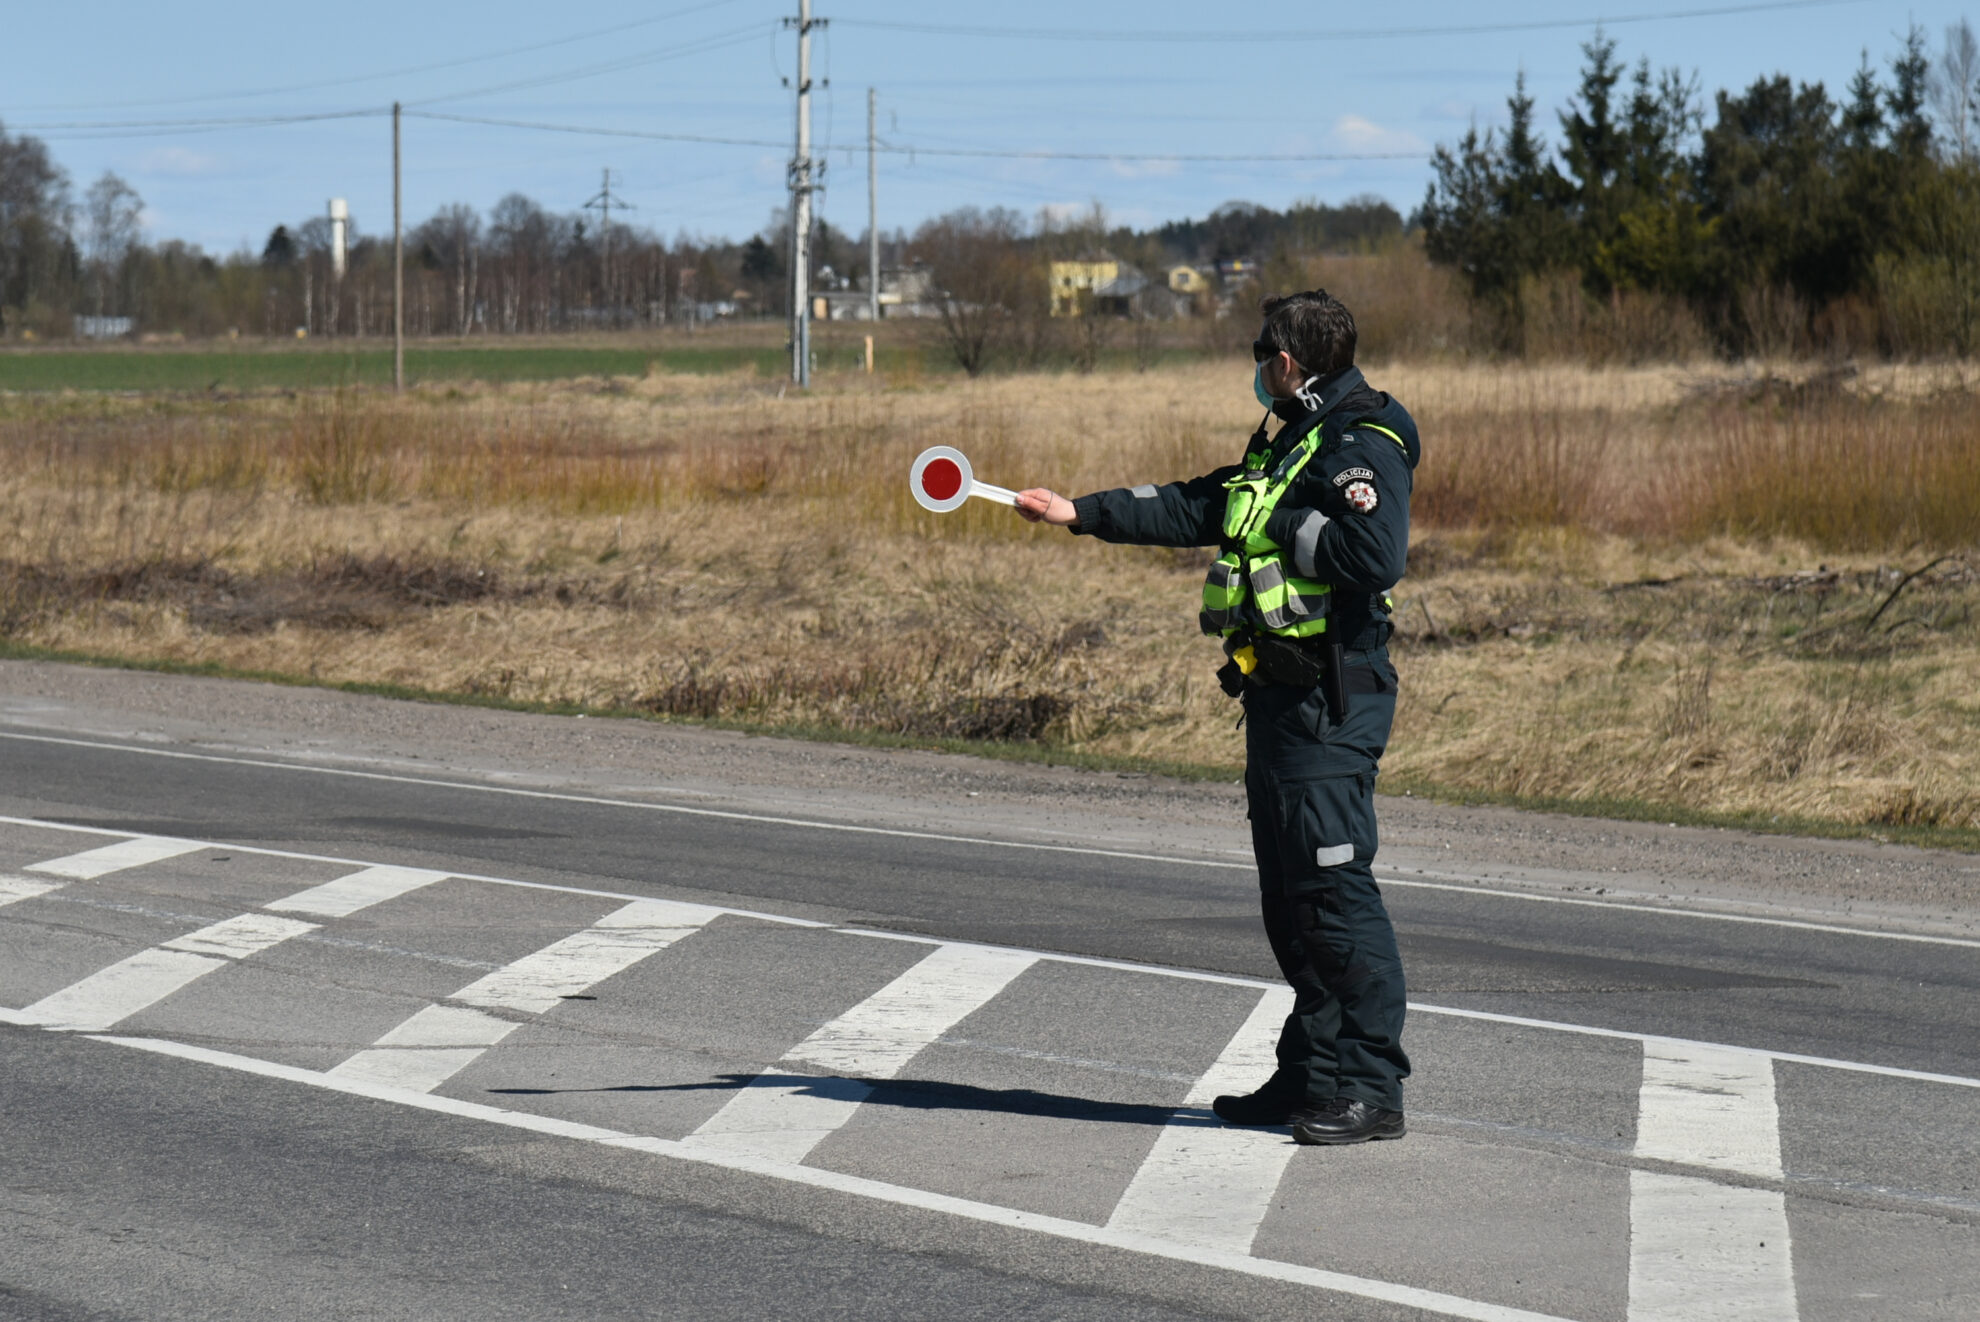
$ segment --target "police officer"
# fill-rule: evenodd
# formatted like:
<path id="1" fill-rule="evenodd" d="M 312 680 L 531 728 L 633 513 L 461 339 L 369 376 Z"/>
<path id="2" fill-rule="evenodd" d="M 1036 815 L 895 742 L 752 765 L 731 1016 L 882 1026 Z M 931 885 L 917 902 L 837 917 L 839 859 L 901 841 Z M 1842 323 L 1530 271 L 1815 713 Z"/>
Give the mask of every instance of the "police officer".
<path id="1" fill-rule="evenodd" d="M 1378 843 L 1372 791 L 1394 717 L 1397 680 L 1384 646 L 1392 630 L 1388 592 L 1404 573 L 1412 474 L 1421 454 L 1416 427 L 1399 403 L 1370 387 L 1354 364 L 1356 332 L 1350 310 L 1323 290 L 1267 300 L 1255 351 L 1254 392 L 1266 413 L 1239 463 L 1187 481 L 1095 492 L 1070 501 L 1044 488 L 1019 493 L 1021 515 L 1113 543 L 1220 548 L 1204 588 L 1203 630 L 1221 637 L 1228 661 L 1218 678 L 1242 704 L 1247 746 L 1246 786 L 1266 935 L 1296 998 L 1277 1045 L 1277 1069 L 1254 1093 L 1215 1098 L 1214 1113 L 1232 1125 L 1291 1126 L 1301 1144 L 1340 1144 L 1403 1136 L 1402 1085 L 1410 1067 L 1400 1039 L 1406 1007 L 1403 974 L 1392 927 L 1370 868 Z"/>

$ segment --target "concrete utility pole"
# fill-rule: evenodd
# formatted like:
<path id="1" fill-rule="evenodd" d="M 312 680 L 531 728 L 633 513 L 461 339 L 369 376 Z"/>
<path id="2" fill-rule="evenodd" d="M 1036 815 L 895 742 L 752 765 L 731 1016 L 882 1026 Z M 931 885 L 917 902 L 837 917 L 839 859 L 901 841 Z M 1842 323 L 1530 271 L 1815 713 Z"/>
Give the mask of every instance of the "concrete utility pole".
<path id="1" fill-rule="evenodd" d="M 396 392 L 404 389 L 404 318 L 401 145 L 401 104 L 395 101 L 392 110 L 393 176 L 393 240 L 394 286 L 393 302 L 394 354 L 393 383 Z"/>
<path id="2" fill-rule="evenodd" d="M 868 102 L 868 131 L 869 253 L 869 320 L 875 324 L 880 318 L 879 290 L 880 286 L 880 246 L 877 205 L 877 148 L 876 117 L 877 97 L 875 89 L 869 87 Z"/>
<path id="3" fill-rule="evenodd" d="M 816 186 L 811 151 L 810 99 L 811 87 L 809 38 L 813 27 L 824 25 L 824 20 L 812 20 L 810 0 L 799 0 L 799 14 L 795 20 L 784 19 L 786 27 L 795 26 L 798 35 L 796 151 L 789 172 L 792 224 L 792 308 L 791 339 L 793 355 L 792 381 L 804 388 L 810 383 L 810 276 L 812 216 L 811 199 Z"/>

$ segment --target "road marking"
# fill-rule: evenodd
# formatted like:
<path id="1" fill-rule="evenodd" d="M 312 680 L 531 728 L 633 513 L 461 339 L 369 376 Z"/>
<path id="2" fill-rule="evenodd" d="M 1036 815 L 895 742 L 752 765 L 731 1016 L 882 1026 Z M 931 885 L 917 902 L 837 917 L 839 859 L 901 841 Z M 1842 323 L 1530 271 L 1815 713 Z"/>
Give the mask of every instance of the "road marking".
<path id="1" fill-rule="evenodd" d="M 204 843 L 164 837 L 141 836 L 68 856 L 29 865 L 26 870 L 78 880 L 89 880 L 114 872 L 175 857 L 208 847 Z"/>
<path id="2" fill-rule="evenodd" d="M 595 924 L 495 971 L 453 994 L 450 1000 L 488 1008 L 504 1008 L 529 1013 L 544 1013 L 565 997 L 578 994 L 706 925 L 723 911 L 712 907 L 666 901 L 635 901 L 599 919 Z"/>
<path id="3" fill-rule="evenodd" d="M 430 1004 L 379 1038 L 374 1045 L 353 1055 L 328 1071 L 333 1076 L 421 1092 L 431 1091 L 521 1026 L 474 1008 Z"/>
<path id="4" fill-rule="evenodd" d="M 0 907 L 45 894 L 61 888 L 62 882 L 47 882 L 25 877 L 0 874 Z"/>
<path id="5" fill-rule="evenodd" d="M 1295 1148 L 1285 1134 L 1271 1130 L 1230 1127 L 1195 1113 L 1174 1118 L 1166 1125 L 1109 1217 L 1108 1228 L 1219 1248 L 1235 1253 L 1248 1253 Z M 1276 1070 L 1276 1041 L 1295 998 L 1288 987 L 1268 989 L 1219 1057 L 1184 1098 L 1184 1107 L 1206 1108 L 1220 1093 L 1249 1093 Z"/>
<path id="6" fill-rule="evenodd" d="M 983 946 L 950 944 L 940 946 L 887 985 L 788 1051 L 779 1063 L 830 1070 L 825 1078 L 769 1072 L 750 1082 L 685 1142 L 787 1164 L 800 1164 L 818 1143 L 849 1121 L 874 1087 L 867 1081 L 893 1078 L 918 1052 L 999 993 L 1037 957 Z"/>
<path id="7" fill-rule="evenodd" d="M 111 742 L 0 731 L 0 739 L 5 739 L 134 754 L 430 787 L 829 831 L 1099 857 L 1255 873 L 1255 864 L 1089 847 L 1007 840 L 843 823 L 653 802 L 418 777 L 345 768 L 309 766 L 270 760 L 141 747 Z M 1477 886 L 1418 881 L 1387 870 L 1376 874 L 1381 884 L 1482 895 L 1521 901 L 1613 909 L 1686 918 L 1824 932 L 1839 935 L 1980 949 L 1980 940 L 1679 908 L 1672 906 L 1549 895 Z M 35 820 L 0 817 L 0 821 L 47 827 L 54 824 Z"/>
<path id="8" fill-rule="evenodd" d="M 1752 1048 L 1663 1037 L 1657 1035 L 1499 1013 L 1408 1002 L 1408 1012 L 1476 1020 L 1588 1036 L 1639 1042 L 1672 1042 L 1690 1046 L 1745 1051 L 1770 1060 L 1855 1073 L 1980 1089 L 1980 1077 L 1963 1076 L 1761 1048 Z"/>
<path id="9" fill-rule="evenodd" d="M 391 866 L 373 866 L 272 902 L 264 907 L 273 911 L 300 912 L 325 917 L 345 917 L 378 903 L 397 898 L 446 878 L 448 873 L 414 868 Z"/>
<path id="10" fill-rule="evenodd" d="M 1776 1181 L 1783 1179 L 1773 1061 L 1762 1054 L 1665 1039 L 1649 1039 L 1644 1044 L 1644 1068 L 1640 1095 L 1636 1155 L 1643 1158 L 1704 1167 Z"/>
<path id="11" fill-rule="evenodd" d="M 1979 1089 L 1980 1078 L 1762 1048 L 1699 1042 L 1692 1045 L 1750 1051 L 1776 1061 L 1854 1073 Z M 1412 1013 L 1467 1019 L 1563 1033 L 1643 1043 L 1649 1041 L 1688 1041 L 1634 1031 L 1411 1001 L 1406 1008 Z M 987 947 L 1043 960 L 1082 966 L 1153 974 L 1171 978 L 1258 989 L 1280 986 L 1277 980 L 1012 947 Z M 720 913 L 793 927 L 827 929 L 851 935 L 931 945 L 944 945 L 943 938 L 877 930 L 819 920 L 723 906 Z M 449 870 L 446 876 L 463 881 L 631 902 L 650 899 L 629 893 Z M 191 848 L 215 848 L 243 854 L 366 868 L 376 865 L 364 860 L 219 842 L 188 842 Z M 95 835 L 125 835 L 111 830 L 0 816 L 0 825 L 14 825 Z M 420 958 L 437 958 L 420 952 L 394 952 Z M 336 940 L 318 935 L 311 940 Z"/>
<path id="12" fill-rule="evenodd" d="M 511 878 L 448 869 L 444 875 L 456 880 L 617 900 L 627 902 L 653 898 L 622 892 Z M 384 866 L 370 860 L 245 845 L 221 844 L 203 841 L 179 841 L 189 849 L 216 848 L 253 856 L 342 865 L 363 869 Z M 0 825 L 12 825 L 98 836 L 128 837 L 130 832 L 0 815 Z M 834 928 L 834 923 L 721 905 L 720 913 L 794 927 L 817 928 Z M 11 737 L 0 732 L 0 738 Z"/>
<path id="13" fill-rule="evenodd" d="M 1699 1177 L 1632 1170 L 1628 1322 L 1690 1322 L 1701 1318 L 1739 1322 L 1795 1322 L 1799 1317 L 1784 1192 L 1727 1185 Z M 1655 1038 L 1646 1040 L 1635 1156 L 1776 1181 L 1783 1179 L 1773 1061 L 1762 1054 Z"/>
<path id="14" fill-rule="evenodd" d="M 1480 885 L 1422 881 L 1379 870 L 1375 875 L 1382 885 L 1521 900 L 1537 903 L 1615 910 L 1853 936 L 1980 949 L 1980 939 L 1861 928 L 1804 920 L 1764 917 L 1707 910 L 1683 909 L 1652 899 L 1636 902 L 1541 894 Z"/>
<path id="15" fill-rule="evenodd" d="M 242 959 L 297 935 L 315 930 L 315 924 L 260 914 L 245 914 L 219 922 L 130 956 L 43 998 L 20 1012 L 26 1021 L 63 1031 L 101 1031 L 150 1006 L 227 963 Z"/>
<path id="16" fill-rule="evenodd" d="M 602 917 L 593 925 L 497 969 L 448 997 L 461 1005 L 429 1005 L 330 1071 L 334 1075 L 424 1092 L 439 1086 L 521 1025 L 486 1012 L 494 1008 L 539 1015 L 699 929 L 724 911 L 706 906 L 640 899 Z"/>
<path id="17" fill-rule="evenodd" d="M 596 1126 L 312 1071 L 161 1039 L 102 1036 L 90 1039 L 162 1055 L 448 1115 L 711 1166 L 1004 1227 L 1358 1297 L 1475 1322 L 1570 1322 L 1563 1318 L 1400 1284 L 1251 1256 L 909 1188 L 811 1166 L 796 1165 L 710 1145 L 637 1136 Z"/>
<path id="18" fill-rule="evenodd" d="M 1699 1178 L 1632 1170 L 1628 1322 L 1798 1322 L 1799 1313 L 1792 1272 L 1785 1198 L 1781 1192 L 1725 1185 Z"/>

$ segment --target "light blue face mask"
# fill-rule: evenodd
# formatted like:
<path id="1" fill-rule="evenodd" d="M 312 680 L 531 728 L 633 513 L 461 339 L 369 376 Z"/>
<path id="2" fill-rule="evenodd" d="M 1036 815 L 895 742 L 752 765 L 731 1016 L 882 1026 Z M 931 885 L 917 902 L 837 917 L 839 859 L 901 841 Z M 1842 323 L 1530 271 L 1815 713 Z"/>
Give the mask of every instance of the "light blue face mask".
<path id="1" fill-rule="evenodd" d="M 1256 366 L 1254 373 L 1254 394 L 1261 406 L 1270 410 L 1278 400 L 1266 390 L 1262 377 L 1263 362 L 1259 361 Z"/>

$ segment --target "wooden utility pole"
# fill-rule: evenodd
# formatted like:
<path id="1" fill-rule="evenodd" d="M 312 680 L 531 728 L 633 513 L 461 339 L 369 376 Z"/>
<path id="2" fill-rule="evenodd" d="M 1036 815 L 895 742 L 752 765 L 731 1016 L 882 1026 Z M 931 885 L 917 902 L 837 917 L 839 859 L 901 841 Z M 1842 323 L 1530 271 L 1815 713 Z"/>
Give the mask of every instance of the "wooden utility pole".
<path id="1" fill-rule="evenodd" d="M 404 391 L 404 308 L 403 263 L 401 138 L 401 104 L 395 100 L 392 110 L 393 182 L 393 241 L 394 285 L 393 304 L 394 350 L 393 382 L 395 391 Z"/>
<path id="2" fill-rule="evenodd" d="M 877 177 L 876 90 L 870 87 L 868 97 L 868 131 L 869 253 L 869 320 L 876 325 L 880 317 L 879 291 L 880 287 L 880 245 L 877 206 Z"/>
<path id="3" fill-rule="evenodd" d="M 789 172 L 792 232 L 791 252 L 792 276 L 791 342 L 793 355 L 792 381 L 802 387 L 810 386 L 810 280 L 812 209 L 812 194 L 816 186 L 811 151 L 810 99 L 811 87 L 809 40 L 812 28 L 823 24 L 811 18 L 811 0 L 799 0 L 799 13 L 795 21 L 786 18 L 785 25 L 795 27 L 798 33 L 796 150 Z"/>

